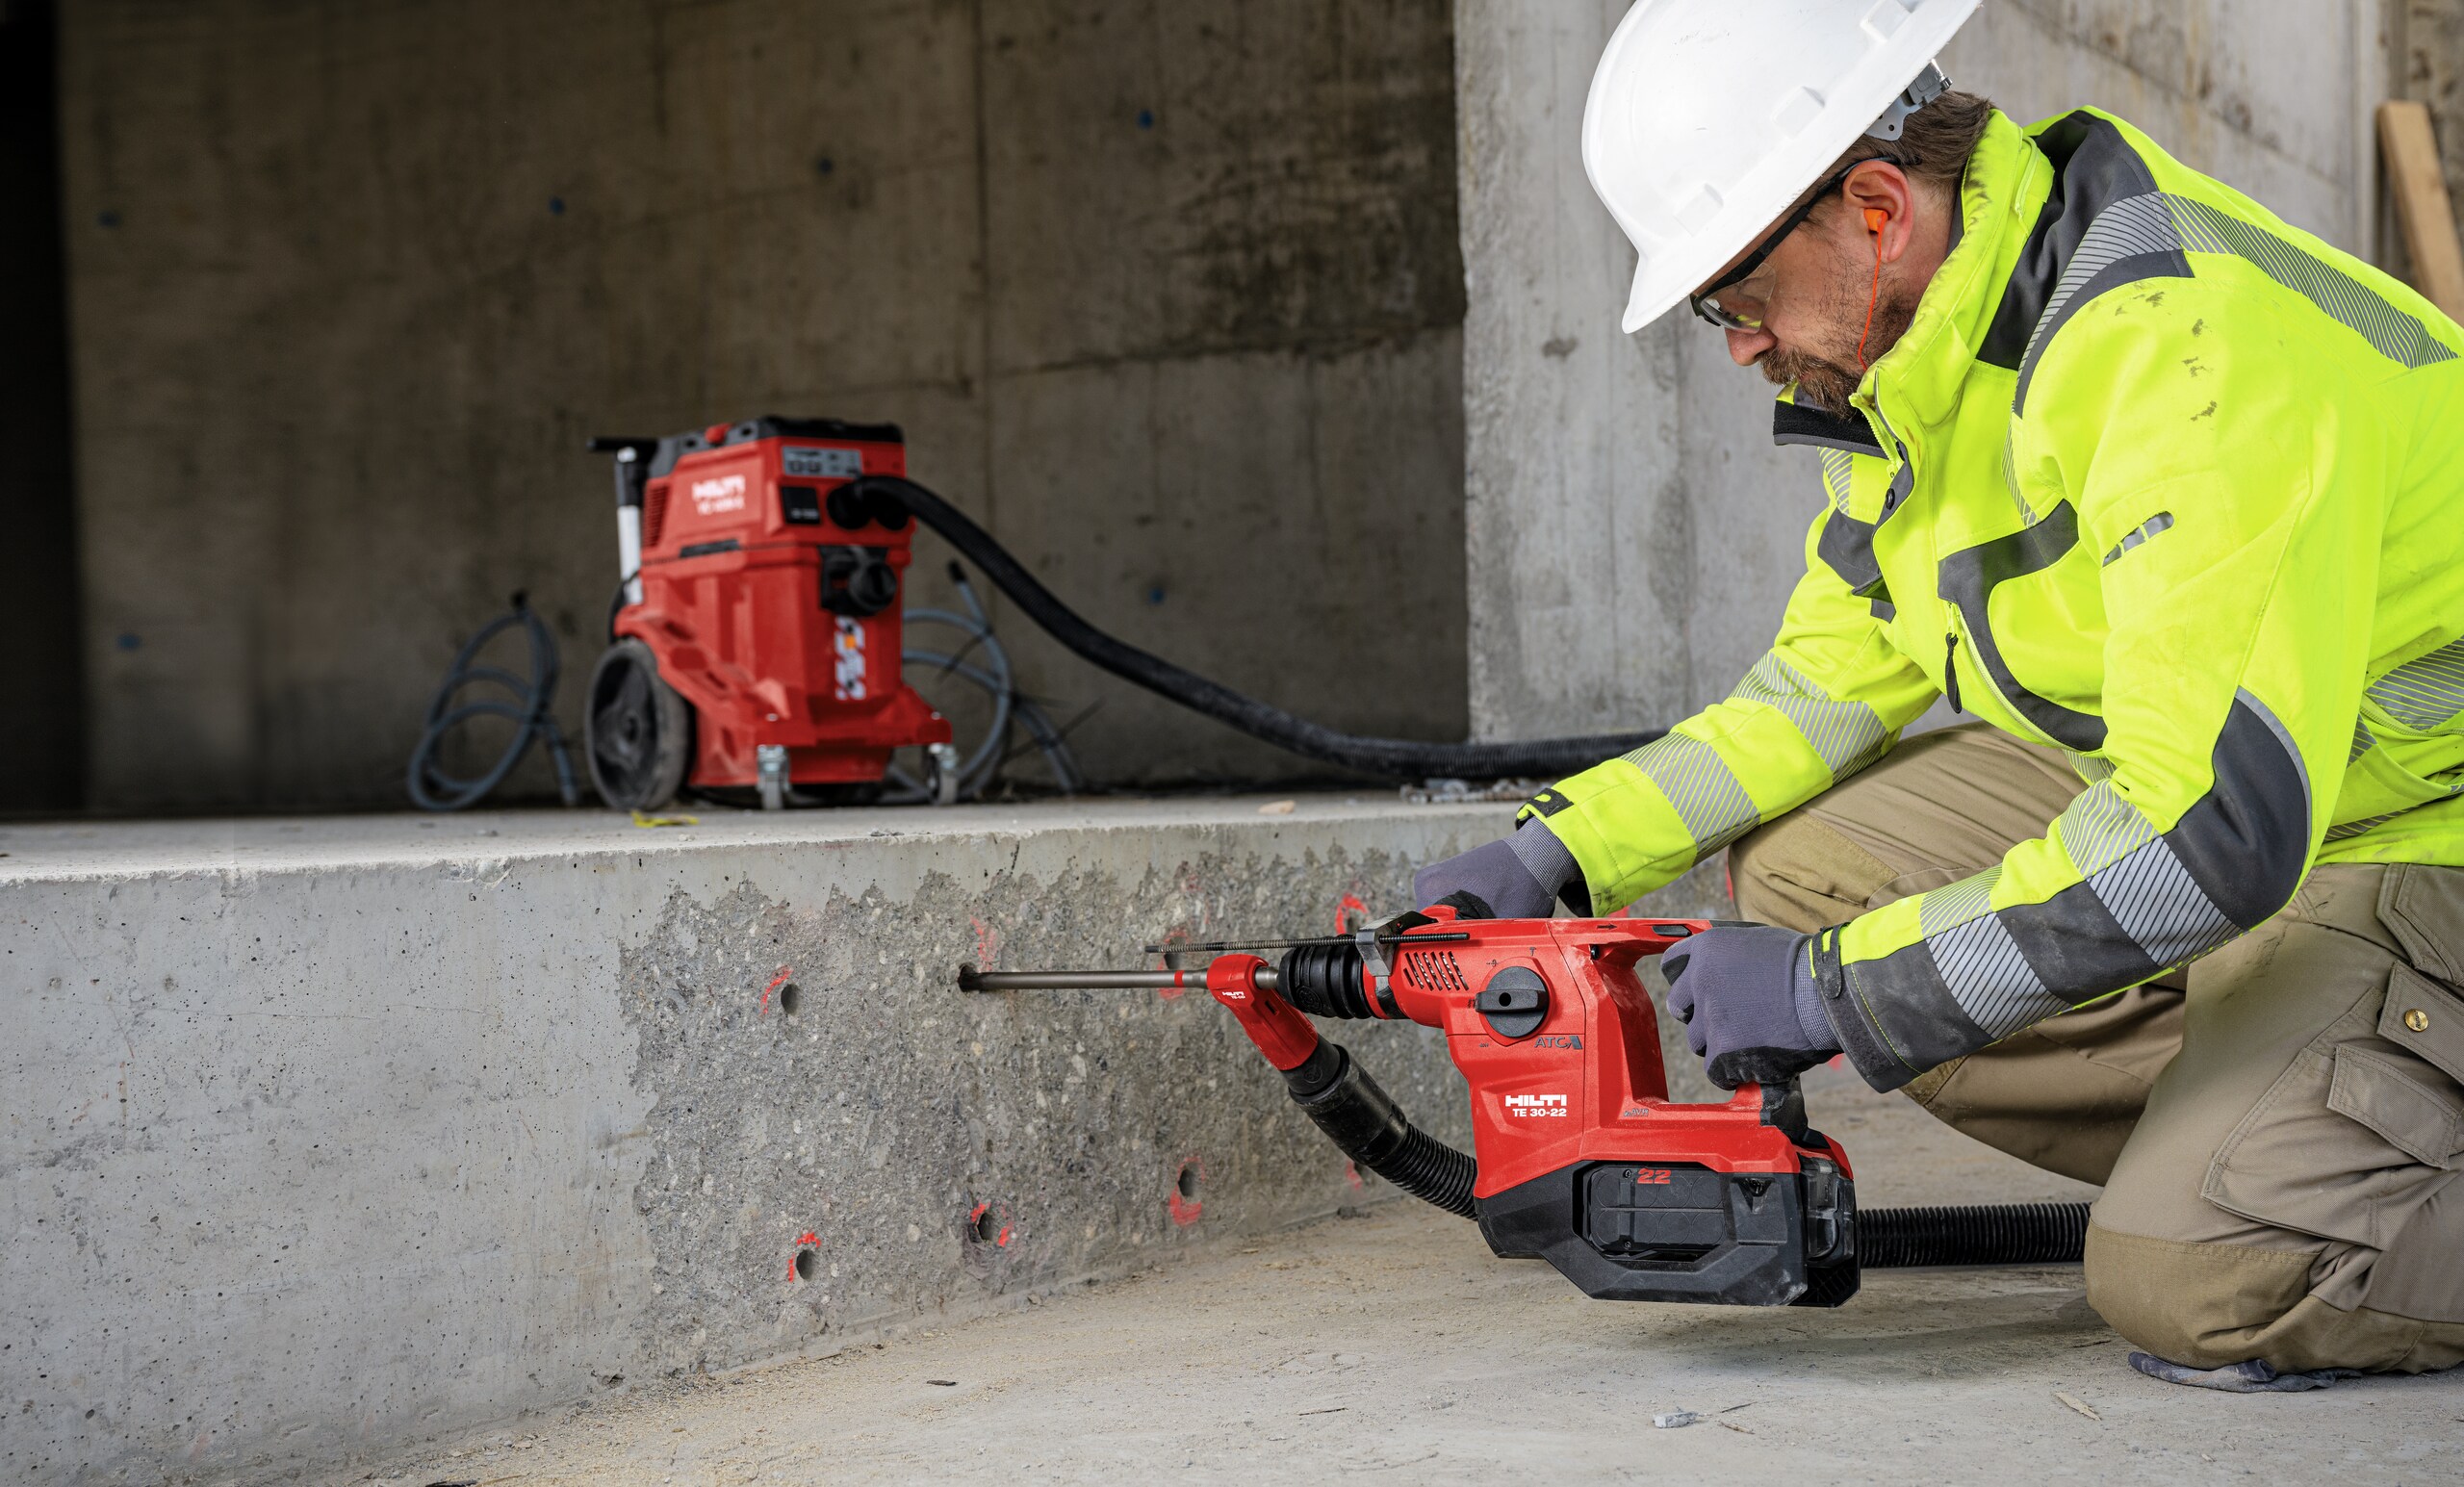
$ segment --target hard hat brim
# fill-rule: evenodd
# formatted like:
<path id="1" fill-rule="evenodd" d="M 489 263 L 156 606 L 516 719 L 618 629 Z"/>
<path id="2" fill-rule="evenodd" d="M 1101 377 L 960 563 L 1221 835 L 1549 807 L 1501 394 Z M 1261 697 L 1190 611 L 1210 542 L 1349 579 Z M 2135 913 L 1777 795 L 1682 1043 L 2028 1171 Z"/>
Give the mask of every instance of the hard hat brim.
<path id="1" fill-rule="evenodd" d="M 1636 87 L 1653 71 L 1682 64 L 1646 39 L 1663 6 L 1645 0 L 1630 12 L 1605 48 L 1586 109 L 1583 145 L 1586 169 L 1596 191 L 1636 244 L 1639 258 L 1620 323 L 1627 334 L 1638 331 L 1667 314 L 1776 224 L 1924 70 L 1979 6 L 1982 0 L 1900 0 L 1897 28 L 1846 77 L 1826 81 L 1821 109 L 1738 179 L 1712 182 L 1717 207 L 1704 221 L 1670 221 L 1666 204 L 1621 211 L 1621 173 L 1632 181 L 1632 167 L 1619 170 L 1619 155 L 1653 143 L 1650 130 L 1637 139 L 1630 126 L 1604 123 L 1617 90 Z"/>

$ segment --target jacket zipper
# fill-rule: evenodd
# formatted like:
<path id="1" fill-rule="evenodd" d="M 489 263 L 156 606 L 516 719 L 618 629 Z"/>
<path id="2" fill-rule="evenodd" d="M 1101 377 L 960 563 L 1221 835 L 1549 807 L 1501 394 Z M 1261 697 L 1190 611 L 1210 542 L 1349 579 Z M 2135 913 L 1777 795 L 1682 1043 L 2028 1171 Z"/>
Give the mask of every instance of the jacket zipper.
<path id="1" fill-rule="evenodd" d="M 1961 696 L 1957 663 L 1959 633 L 1954 629 L 1945 633 L 1944 691 L 1947 702 L 1955 713 L 1965 714 Z M 1881 423 L 1885 434 L 1897 451 L 1901 464 L 1912 467 L 1912 460 L 1886 414 L 1881 410 L 1879 397 L 1869 398 L 1874 418 Z M 1886 509 L 1882 516 L 1886 520 L 1894 513 Z"/>

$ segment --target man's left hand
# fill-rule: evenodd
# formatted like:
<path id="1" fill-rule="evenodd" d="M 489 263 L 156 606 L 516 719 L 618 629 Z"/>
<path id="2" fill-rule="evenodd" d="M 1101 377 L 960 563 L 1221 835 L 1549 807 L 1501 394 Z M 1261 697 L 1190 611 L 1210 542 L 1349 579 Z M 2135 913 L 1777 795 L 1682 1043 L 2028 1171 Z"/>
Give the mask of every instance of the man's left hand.
<path id="1" fill-rule="evenodd" d="M 1669 1011 L 1686 1024 L 1688 1041 L 1714 1084 L 1729 1090 L 1747 1083 L 1780 1083 L 1840 1051 L 1819 1003 L 1808 952 L 1810 936 L 1768 925 L 1713 928 L 1684 940 L 1662 955 L 1662 966 L 1670 984 Z"/>

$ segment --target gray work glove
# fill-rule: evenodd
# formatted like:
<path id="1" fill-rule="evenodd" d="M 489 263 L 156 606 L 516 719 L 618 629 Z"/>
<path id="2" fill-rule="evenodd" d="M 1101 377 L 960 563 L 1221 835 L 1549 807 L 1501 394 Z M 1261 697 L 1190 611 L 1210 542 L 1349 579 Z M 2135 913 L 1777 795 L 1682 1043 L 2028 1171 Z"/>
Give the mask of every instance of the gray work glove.
<path id="1" fill-rule="evenodd" d="M 1746 1083 L 1776 1085 L 1841 1051 L 1820 1005 L 1808 952 L 1810 936 L 1768 925 L 1717 927 L 1685 939 L 1662 954 L 1661 965 L 1670 985 L 1669 1011 L 1686 1024 L 1689 1046 L 1705 1060 L 1707 1077 L 1717 1086 L 1732 1090 Z"/>
<path id="2" fill-rule="evenodd" d="M 1414 897 L 1421 906 L 1434 905 L 1453 893 L 1470 893 L 1497 918 L 1547 918 L 1562 895 L 1581 885 L 1580 871 L 1563 845 L 1535 817 L 1510 835 L 1421 869 L 1414 879 Z"/>
<path id="3" fill-rule="evenodd" d="M 2329 1369 L 2282 1374 L 2265 1361 L 2254 1359 L 2218 1369 L 2199 1370 L 2169 1362 L 2143 1352 L 2134 1351 L 2128 1355 L 2128 1363 L 2141 1373 L 2171 1383 L 2235 1393 L 2291 1393 L 2324 1388 L 2341 1379 L 2359 1376 L 2360 1370 Z"/>

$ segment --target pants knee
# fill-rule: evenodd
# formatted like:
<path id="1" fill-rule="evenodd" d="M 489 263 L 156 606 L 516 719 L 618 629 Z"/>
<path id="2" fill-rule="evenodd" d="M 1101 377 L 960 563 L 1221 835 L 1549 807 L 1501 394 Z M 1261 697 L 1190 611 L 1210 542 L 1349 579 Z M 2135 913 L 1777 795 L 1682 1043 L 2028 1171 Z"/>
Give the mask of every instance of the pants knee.
<path id="1" fill-rule="evenodd" d="M 2220 1295 L 2245 1289 L 2247 1281 L 2226 1280 L 2198 1251 L 2214 1247 L 2116 1234 L 2091 1224 L 2082 1260 L 2088 1301 L 2103 1320 L 2135 1347 L 2169 1361 L 2196 1367 L 2221 1367 L 2247 1359 L 2247 1351 L 2228 1357 L 2230 1336 L 2244 1332 L 2248 1320 L 2267 1321 L 2271 1317 L 2248 1318 L 2252 1297 Z M 2255 1309 L 2279 1315 L 2301 1294 L 2297 1290 L 2276 1306 L 2264 1302 Z"/>
<path id="2" fill-rule="evenodd" d="M 1728 863 L 1732 892 L 1741 914 L 1751 919 L 1807 933 L 1841 922 L 1866 910 L 1867 902 L 1888 879 L 1889 870 L 1825 823 L 1803 812 L 1793 812 L 1752 831 L 1730 847 Z"/>
<path id="3" fill-rule="evenodd" d="M 2199 1368 L 2224 1367 L 2256 1358 L 2285 1372 L 2342 1367 L 2376 1371 L 2421 1368 L 2421 1325 L 2364 1308 L 2346 1311 L 2327 1306 L 2310 1294 L 2315 1253 L 2220 1243 L 2190 1243 L 2118 1234 L 2091 1225 L 2083 1264 L 2089 1303 L 2110 1325 L 2136 1347 L 2169 1361 Z"/>

